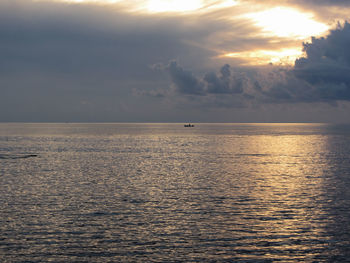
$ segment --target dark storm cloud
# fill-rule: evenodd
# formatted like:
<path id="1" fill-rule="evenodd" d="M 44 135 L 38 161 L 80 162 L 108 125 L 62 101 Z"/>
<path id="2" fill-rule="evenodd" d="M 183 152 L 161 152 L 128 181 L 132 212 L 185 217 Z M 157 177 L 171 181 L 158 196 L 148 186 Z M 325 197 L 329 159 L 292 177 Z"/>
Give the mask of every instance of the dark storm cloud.
<path id="1" fill-rule="evenodd" d="M 230 46 L 239 47 L 251 47 L 265 45 L 272 39 L 268 38 L 246 38 L 257 29 L 248 23 L 234 22 L 204 14 L 183 17 L 179 16 L 148 15 L 139 13 L 128 13 L 116 6 L 108 7 L 89 4 L 82 5 L 47 2 L 35 2 L 23 0 L 5 0 L 0 3 L 0 27 L 3 64 L 12 65 L 17 68 L 24 66 L 62 71 L 80 70 L 87 69 L 95 70 L 100 67 L 107 68 L 117 65 L 128 74 L 137 72 L 136 67 L 145 66 L 161 61 L 166 62 L 175 57 L 195 67 L 206 64 L 207 59 L 218 54 L 217 49 L 226 49 Z"/>
<path id="2" fill-rule="evenodd" d="M 54 120 L 58 121 L 73 120 L 87 121 L 96 120 L 118 120 L 127 121 L 131 113 L 136 115 L 135 111 L 147 111 L 148 100 L 134 102 L 132 89 L 143 87 L 151 94 L 162 97 L 161 93 L 153 92 L 155 83 L 162 81 L 148 66 L 159 61 L 168 61 L 175 57 L 189 62 L 195 67 L 215 54 L 212 50 L 188 44 L 204 38 L 220 25 L 210 25 L 203 27 L 194 21 L 173 17 L 154 17 L 138 14 L 129 14 L 113 8 L 109 9 L 103 6 L 37 2 L 16 0 L 0 1 L 0 121 L 33 121 L 38 120 L 47 121 Z M 137 107 L 125 106 L 137 103 Z"/>
<path id="3" fill-rule="evenodd" d="M 28 1 L 15 1 L 6 4 L 2 3 L 0 11 L 0 28 L 2 48 L 2 64 L 4 68 L 20 70 L 33 69 L 58 72 L 98 72 L 116 69 L 115 73 L 123 77 L 128 77 L 135 74 L 139 74 L 140 67 L 144 68 L 153 60 L 168 60 L 181 52 L 192 52 L 199 57 L 205 57 L 211 53 L 185 44 L 181 41 L 187 37 L 187 32 L 177 25 L 177 21 L 168 20 L 164 21 L 140 16 L 136 18 L 130 15 L 107 10 L 101 7 L 86 5 L 73 5 L 54 3 L 28 3 Z M 192 30 L 193 38 L 199 38 L 204 33 L 200 28 Z M 142 67 L 140 61 L 145 62 Z M 168 28 L 172 28 L 171 33 Z"/>
<path id="4" fill-rule="evenodd" d="M 225 64 L 220 70 L 220 74 L 219 75 L 213 72 L 207 73 L 204 77 L 204 81 L 206 82 L 207 88 L 208 93 L 226 94 L 241 93 L 243 92 L 244 82 L 244 78 L 245 77 L 240 74 L 233 74 L 229 65 Z"/>
<path id="5" fill-rule="evenodd" d="M 182 67 L 175 61 L 171 61 L 167 66 L 163 67 L 169 74 L 174 87 L 177 92 L 181 94 L 188 95 L 202 95 L 200 96 L 211 94 L 238 94 L 243 93 L 243 89 L 245 85 L 246 80 L 243 74 L 239 73 L 233 72 L 230 65 L 226 64 L 220 69 L 219 73 L 210 72 L 205 74 L 203 78 L 199 78 L 194 76 L 193 72 L 187 70 Z"/>
<path id="6" fill-rule="evenodd" d="M 337 29 L 331 31 L 327 37 L 321 38 L 312 38 L 311 43 L 304 43 L 304 50 L 307 56 L 296 60 L 294 69 L 294 73 L 297 78 L 305 80 L 308 83 L 315 87 L 315 91 L 320 98 L 332 100 L 350 100 L 350 24 L 346 22 L 343 26 L 339 25 Z"/>
<path id="7" fill-rule="evenodd" d="M 169 76 L 159 76 L 148 66 L 158 62 L 166 63 L 175 58 L 188 67 L 195 69 L 193 74 L 216 67 L 220 60 L 211 59 L 228 50 L 232 52 L 254 47 L 268 45 L 271 38 L 254 36 L 257 27 L 236 18 L 233 23 L 231 18 L 241 10 L 226 11 L 223 18 L 212 12 L 182 16 L 174 15 L 153 15 L 136 12 L 126 12 L 124 7 L 118 5 L 102 6 L 91 4 L 72 4 L 53 2 L 38 2 L 27 0 L 2 0 L 0 4 L 0 87 L 1 91 L 0 102 L 0 120 L 64 120 L 73 118 L 79 120 L 99 119 L 104 120 L 128 120 L 128 110 L 143 114 L 150 109 L 148 100 L 136 98 L 135 94 L 143 94 L 147 97 L 166 97 L 160 89 L 168 80 Z M 218 75 L 216 80 L 213 74 L 207 76 L 208 91 L 202 91 L 202 79 L 198 83 L 194 76 L 183 77 L 189 73 L 174 65 L 168 69 L 181 92 L 189 94 L 241 92 L 242 80 L 238 77 L 234 86 L 228 86 L 226 77 Z M 134 92 L 135 88 L 141 92 Z"/>
<path id="8" fill-rule="evenodd" d="M 183 69 L 182 67 L 178 66 L 177 62 L 173 61 L 171 61 L 167 67 L 169 74 L 174 85 L 179 93 L 189 94 L 194 95 L 203 95 L 204 93 L 204 87 L 203 82 L 199 80 L 194 76 L 192 72 Z"/>
<path id="9" fill-rule="evenodd" d="M 182 116 L 200 114 L 194 110 L 198 106 L 201 110 L 232 107 L 241 108 L 258 103 L 271 103 L 325 101 L 336 101 L 348 93 L 348 81 L 343 73 L 349 65 L 340 63 L 331 54 L 328 59 L 334 64 L 332 73 L 328 70 L 331 64 L 327 62 L 325 70 L 330 74 L 326 77 L 321 74 L 322 67 L 310 59 L 312 47 L 308 47 L 310 55 L 299 61 L 294 70 L 272 67 L 263 70 L 255 68 L 239 67 L 240 60 L 219 56 L 226 53 L 260 49 L 273 49 L 295 44 L 295 40 L 282 39 L 259 34 L 261 29 L 242 16 L 254 5 L 239 5 L 228 8 L 188 14 L 148 14 L 140 12 L 127 12 L 124 5 L 73 4 L 24 0 L 0 0 L 0 121 L 139 121 L 180 120 Z M 157 72 L 149 66 L 161 62 L 163 73 Z M 173 88 L 165 89 L 171 80 Z M 316 38 L 310 45 L 316 46 Z M 344 53 L 348 54 L 344 45 Z M 178 116 L 173 112 L 181 112 Z"/>
<path id="10" fill-rule="evenodd" d="M 306 103 L 325 102 L 333 104 L 339 101 L 350 101 L 350 24 L 346 22 L 343 26 L 339 25 L 336 29 L 332 30 L 327 37 L 312 38 L 311 42 L 303 44 L 305 53 L 305 57 L 296 60 L 294 67 L 276 66 L 273 65 L 263 68 L 252 69 L 248 75 L 248 68 L 233 68 L 228 65 L 224 65 L 219 71 L 219 73 L 210 72 L 205 74 L 203 78 L 195 77 L 192 72 L 185 70 L 175 62 L 171 62 L 169 68 L 176 67 L 176 74 L 169 72 L 172 77 L 173 84 L 177 87 L 176 91 L 183 94 L 217 96 L 217 106 L 221 103 L 218 95 L 226 94 L 225 103 L 227 105 L 227 97 L 236 98 L 246 101 L 245 105 L 252 101 L 259 103 Z M 232 99 L 232 107 L 236 107 L 237 101 Z"/>

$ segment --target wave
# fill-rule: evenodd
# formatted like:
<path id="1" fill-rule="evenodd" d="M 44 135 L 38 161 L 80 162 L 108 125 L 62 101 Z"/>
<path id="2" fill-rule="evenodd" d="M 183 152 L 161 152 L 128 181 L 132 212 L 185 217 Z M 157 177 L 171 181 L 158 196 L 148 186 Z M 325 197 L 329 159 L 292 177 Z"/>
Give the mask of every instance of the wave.
<path id="1" fill-rule="evenodd" d="M 38 155 L 36 154 L 0 154 L 0 159 L 24 159 L 38 157 Z"/>

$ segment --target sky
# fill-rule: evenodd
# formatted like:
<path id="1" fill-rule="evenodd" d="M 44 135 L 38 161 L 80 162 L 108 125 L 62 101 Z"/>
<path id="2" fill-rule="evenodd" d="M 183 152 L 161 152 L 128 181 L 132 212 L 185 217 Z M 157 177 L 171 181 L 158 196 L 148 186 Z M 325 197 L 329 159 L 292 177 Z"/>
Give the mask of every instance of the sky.
<path id="1" fill-rule="evenodd" d="M 0 0 L 0 122 L 272 122 L 349 122 L 350 106 L 350 25 L 347 21 L 350 10 L 350 1 L 346 0 L 184 0 L 14 0 Z"/>

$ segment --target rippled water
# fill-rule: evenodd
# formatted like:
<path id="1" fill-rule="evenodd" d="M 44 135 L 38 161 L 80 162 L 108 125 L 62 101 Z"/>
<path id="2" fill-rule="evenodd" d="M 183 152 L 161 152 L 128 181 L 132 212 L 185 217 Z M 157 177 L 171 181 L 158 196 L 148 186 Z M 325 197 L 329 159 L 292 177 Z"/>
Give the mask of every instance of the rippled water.
<path id="1" fill-rule="evenodd" d="M 350 127 L 319 124 L 198 124 L 193 128 L 184 128 L 182 124 L 10 124 L 2 123 L 0 130 L 0 262 L 250 262 L 350 262 Z"/>

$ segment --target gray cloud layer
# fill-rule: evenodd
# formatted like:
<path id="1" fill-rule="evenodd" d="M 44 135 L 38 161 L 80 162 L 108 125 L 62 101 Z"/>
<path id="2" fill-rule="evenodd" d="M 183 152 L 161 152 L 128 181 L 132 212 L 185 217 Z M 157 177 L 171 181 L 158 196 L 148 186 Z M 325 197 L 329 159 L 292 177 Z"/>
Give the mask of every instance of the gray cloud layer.
<path id="1" fill-rule="evenodd" d="M 244 76 L 232 72 L 230 65 L 226 64 L 221 68 L 219 74 L 212 72 L 206 73 L 204 77 L 200 79 L 194 76 L 192 72 L 184 69 L 175 61 L 171 61 L 165 68 L 168 72 L 170 76 L 175 88 L 177 92 L 185 94 L 194 95 L 221 94 L 239 94 L 243 92 L 244 82 Z"/>
<path id="2" fill-rule="evenodd" d="M 168 61 L 175 57 L 185 61 L 194 61 L 191 65 L 195 67 L 214 54 L 212 51 L 185 43 L 204 38 L 216 25 L 202 27 L 195 23 L 184 25 L 182 20 L 174 17 L 153 17 L 129 14 L 93 5 L 73 5 L 58 3 L 34 3 L 30 1 L 11 0 L 0 2 L 0 92 L 0 121 L 24 120 L 55 120 L 59 121 L 72 120 L 90 121 L 95 120 L 110 121 L 117 120 L 126 121 L 144 112 L 150 102 L 146 100 L 139 101 L 132 96 L 132 90 L 137 87 L 152 88 L 159 78 L 148 66 L 158 61 Z"/>
<path id="3" fill-rule="evenodd" d="M 307 56 L 297 61 L 295 67 L 291 69 L 280 67 L 254 68 L 238 67 L 239 61 L 217 58 L 218 54 L 270 47 L 272 42 L 287 45 L 290 41 L 256 34 L 260 29 L 240 17 L 246 7 L 233 7 L 229 9 L 183 16 L 169 15 L 149 15 L 137 13 L 128 13 L 117 6 L 79 5 L 48 2 L 35 2 L 28 0 L 1 0 L 0 8 L 0 121 L 169 121 L 180 120 L 186 116 L 201 117 L 204 111 L 254 107 L 259 104 L 310 102 L 334 102 L 349 99 L 349 40 L 349 25 L 339 28 L 323 39 L 316 38 L 304 46 Z M 162 73 L 149 66 L 159 62 L 163 64 Z M 215 114 L 208 113 L 204 121 L 217 120 Z M 171 81 L 173 87 L 166 89 Z M 218 68 L 218 73 L 212 70 Z"/>

